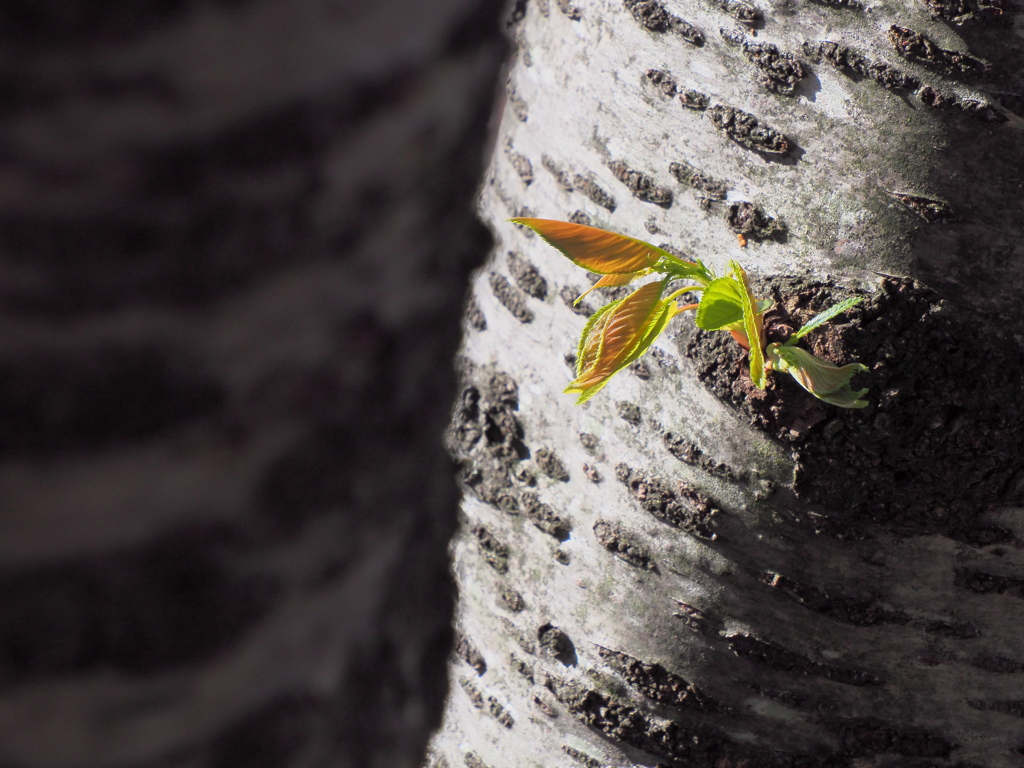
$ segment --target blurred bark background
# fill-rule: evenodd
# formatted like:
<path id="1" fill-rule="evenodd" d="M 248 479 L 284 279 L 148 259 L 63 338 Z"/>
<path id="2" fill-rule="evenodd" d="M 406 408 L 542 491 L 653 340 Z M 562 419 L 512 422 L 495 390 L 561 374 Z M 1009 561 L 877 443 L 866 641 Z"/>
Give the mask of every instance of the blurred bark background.
<path id="1" fill-rule="evenodd" d="M 12 768 L 415 766 L 442 704 L 452 602 L 446 547 L 455 523 L 455 490 L 440 439 L 454 390 L 452 369 L 467 276 L 489 247 L 490 237 L 472 215 L 498 73 L 505 53 L 497 1 L 475 0 L 352 2 L 345 0 L 35 0 L 0 2 L 0 617 L 0 764 Z"/>

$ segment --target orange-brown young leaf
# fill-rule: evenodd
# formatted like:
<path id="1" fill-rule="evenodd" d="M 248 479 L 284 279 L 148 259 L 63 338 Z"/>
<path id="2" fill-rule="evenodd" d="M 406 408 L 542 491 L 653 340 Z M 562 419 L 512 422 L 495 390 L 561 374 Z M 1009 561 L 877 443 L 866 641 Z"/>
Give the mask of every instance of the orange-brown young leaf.
<path id="1" fill-rule="evenodd" d="M 583 331 L 578 349 L 576 365 L 577 379 L 597 363 L 601 350 L 604 332 L 607 324 L 614 315 L 614 310 L 621 304 L 621 300 L 610 303 L 601 308 L 590 317 Z"/>
<path id="2" fill-rule="evenodd" d="M 649 269 L 664 257 L 687 264 L 662 249 L 640 240 L 594 227 L 555 220 L 532 218 L 512 218 L 511 222 L 529 227 L 579 266 L 600 274 L 627 274 Z"/>
<path id="3" fill-rule="evenodd" d="M 579 376 L 567 388 L 566 392 L 581 392 L 605 381 L 620 369 L 631 352 L 642 339 L 649 320 L 657 307 L 666 283 L 665 281 L 656 281 L 642 286 L 607 313 L 607 319 L 602 318 L 603 322 L 596 324 L 586 346 L 583 363 L 579 369 Z"/>
<path id="4" fill-rule="evenodd" d="M 745 331 L 741 329 L 737 329 L 730 329 L 730 333 L 742 349 L 749 350 L 750 348 L 749 340 Z"/>

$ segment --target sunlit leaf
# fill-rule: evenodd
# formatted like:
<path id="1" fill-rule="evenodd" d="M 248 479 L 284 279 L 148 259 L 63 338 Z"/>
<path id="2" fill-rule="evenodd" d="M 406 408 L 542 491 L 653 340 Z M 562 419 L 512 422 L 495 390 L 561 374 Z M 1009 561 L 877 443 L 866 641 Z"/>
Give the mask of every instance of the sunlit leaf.
<path id="1" fill-rule="evenodd" d="M 707 331 L 721 330 L 743 321 L 742 285 L 731 277 L 723 277 L 711 281 L 704 291 L 694 320 L 698 327 Z"/>
<path id="2" fill-rule="evenodd" d="M 658 306 L 649 319 L 640 340 L 630 353 L 625 357 L 614 371 L 606 377 L 584 389 L 566 388 L 565 392 L 579 392 L 578 404 L 582 404 L 603 388 L 614 374 L 622 370 L 644 354 L 665 328 L 670 320 L 682 310 L 673 301 L 661 300 Z"/>
<path id="3" fill-rule="evenodd" d="M 605 305 L 592 314 L 584 326 L 577 349 L 576 366 L 576 373 L 579 377 L 586 369 L 593 366 L 599 353 L 605 325 L 612 316 L 612 312 L 623 300 L 617 300 Z"/>
<path id="4" fill-rule="evenodd" d="M 766 383 L 763 350 L 764 345 L 763 334 L 763 317 L 753 296 L 746 273 L 736 261 L 731 261 L 730 266 L 742 287 L 743 325 L 749 344 L 748 352 L 751 381 L 759 388 L 764 390 Z"/>
<path id="5" fill-rule="evenodd" d="M 644 354 L 663 331 L 669 321 L 682 310 L 674 301 L 664 300 L 659 305 L 648 321 L 643 336 L 624 361 L 623 366 L 629 365 Z"/>
<path id="6" fill-rule="evenodd" d="M 661 297 L 666 281 L 657 281 L 643 285 L 629 296 L 611 305 L 590 328 L 579 376 L 569 387 L 586 387 L 613 374 L 622 364 L 633 348 L 641 339 Z"/>
<path id="7" fill-rule="evenodd" d="M 787 340 L 786 344 L 790 346 L 811 331 L 859 303 L 863 300 L 863 297 L 856 297 L 845 300 L 818 314 L 796 332 Z"/>
<path id="8" fill-rule="evenodd" d="M 581 394 L 579 402 L 583 402 L 599 390 L 611 377 L 638 356 L 632 354 L 640 347 L 646 348 L 654 338 L 648 339 L 653 328 L 661 321 L 670 304 L 674 307 L 674 302 L 662 301 L 661 297 L 668 280 L 646 283 L 625 299 L 609 304 L 593 316 L 584 329 L 577 361 L 577 378 L 566 388 L 565 392 Z"/>
<path id="9" fill-rule="evenodd" d="M 593 227 L 556 220 L 518 217 L 508 221 L 529 227 L 576 264 L 590 271 L 600 274 L 630 274 L 660 266 L 670 266 L 673 273 L 679 276 L 706 276 L 706 272 L 700 264 L 683 260 L 652 244 L 620 234 Z"/>
<path id="10" fill-rule="evenodd" d="M 816 397 L 826 402 L 845 408 L 862 408 L 868 405 L 867 401 L 859 399 L 868 392 L 867 388 L 854 392 L 850 386 L 850 380 L 856 373 L 869 370 L 862 363 L 853 363 L 843 366 L 838 366 L 816 357 L 809 352 L 799 347 L 772 343 L 767 350 L 774 370 L 789 373 L 799 384 Z"/>

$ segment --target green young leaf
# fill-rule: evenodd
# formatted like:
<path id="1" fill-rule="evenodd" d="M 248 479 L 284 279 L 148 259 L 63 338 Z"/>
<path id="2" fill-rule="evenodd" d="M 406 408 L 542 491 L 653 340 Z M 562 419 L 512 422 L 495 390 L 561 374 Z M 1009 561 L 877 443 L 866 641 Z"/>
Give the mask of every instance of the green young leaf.
<path id="1" fill-rule="evenodd" d="M 694 321 L 698 327 L 707 331 L 723 330 L 743 320 L 742 286 L 733 277 L 723 277 L 711 281 L 703 293 Z"/>
<path id="2" fill-rule="evenodd" d="M 730 266 L 737 279 L 742 286 L 743 327 L 749 343 L 749 349 L 748 353 L 751 381 L 760 389 L 764 389 L 766 385 L 766 379 L 763 350 L 764 345 L 763 334 L 763 316 L 758 309 L 758 304 L 753 296 L 746 273 L 737 261 L 731 261 Z"/>
<path id="3" fill-rule="evenodd" d="M 675 309 L 674 301 L 662 300 L 661 296 L 669 280 L 664 280 L 645 284 L 625 299 L 609 304 L 593 316 L 584 329 L 577 361 L 577 378 L 569 384 L 564 392 L 580 394 L 578 402 L 583 403 L 603 387 L 611 377 L 645 351 L 661 331 Z"/>
<path id="4" fill-rule="evenodd" d="M 789 373 L 800 385 L 817 398 L 834 405 L 847 408 L 862 408 L 868 405 L 867 401 L 860 399 L 868 392 L 867 388 L 854 392 L 850 386 L 850 380 L 856 373 L 869 370 L 866 366 L 860 363 L 853 363 L 843 366 L 838 366 L 816 357 L 802 348 L 774 343 L 768 346 L 768 355 L 774 370 Z"/>
<path id="5" fill-rule="evenodd" d="M 863 297 L 855 297 L 843 301 L 820 313 L 813 318 L 801 328 L 797 331 L 787 340 L 786 345 L 791 346 L 808 333 L 864 300 Z"/>

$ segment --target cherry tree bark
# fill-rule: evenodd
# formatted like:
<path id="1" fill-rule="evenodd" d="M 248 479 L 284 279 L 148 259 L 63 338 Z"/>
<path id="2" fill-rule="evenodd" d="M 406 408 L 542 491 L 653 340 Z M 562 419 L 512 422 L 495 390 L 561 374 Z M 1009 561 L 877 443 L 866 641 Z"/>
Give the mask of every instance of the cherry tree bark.
<path id="1" fill-rule="evenodd" d="M 0 1 L 0 48 L 4 61 L 0 123 L 0 764 L 14 768 L 416 766 L 442 709 L 453 602 L 447 555 L 459 497 L 441 441 L 456 383 L 452 366 L 468 275 L 490 247 L 489 235 L 473 214 L 499 68 L 508 49 L 499 24 L 500 4 L 486 0 L 339 2 L 335 0 L 252 0 L 137 3 L 105 0 Z"/>
<path id="2" fill-rule="evenodd" d="M 1024 428 L 1022 339 L 1013 322 L 1023 306 L 1024 18 L 1011 3 L 934 0 L 892 4 L 843 0 L 763 0 L 534 2 L 514 8 L 516 52 L 497 146 L 482 193 L 481 210 L 499 243 L 475 280 L 461 362 L 464 386 L 449 435 L 466 495 L 453 559 L 460 592 L 452 685 L 443 728 L 433 739 L 429 766 L 497 768 L 537 766 L 1017 766 L 1024 750 L 1024 554 Z M 839 364 L 859 360 L 871 369 L 853 382 L 870 388 L 868 408 L 846 411 L 816 401 L 789 378 L 774 374 L 765 393 L 750 385 L 742 352 L 726 334 L 708 335 L 679 318 L 648 354 L 582 407 L 564 394 L 584 317 L 628 288 L 599 292 L 572 306 L 590 281 L 551 247 L 504 219 L 521 215 L 573 220 L 639 237 L 722 271 L 735 258 L 753 275 L 757 294 L 777 303 L 767 318 L 769 340 L 781 340 L 826 305 L 857 294 L 864 302 L 809 338 L 812 351 Z"/>

